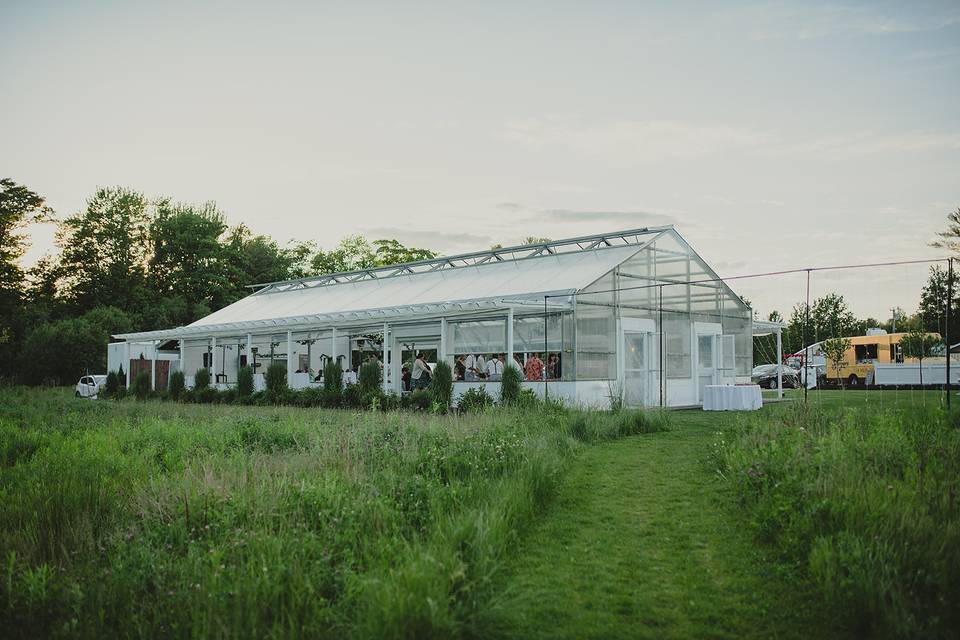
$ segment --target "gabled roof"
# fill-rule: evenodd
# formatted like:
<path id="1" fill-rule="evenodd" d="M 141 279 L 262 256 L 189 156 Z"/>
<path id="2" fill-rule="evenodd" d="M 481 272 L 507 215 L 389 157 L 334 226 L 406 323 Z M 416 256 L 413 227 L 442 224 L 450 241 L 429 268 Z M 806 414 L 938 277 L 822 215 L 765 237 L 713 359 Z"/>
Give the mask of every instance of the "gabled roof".
<path id="1" fill-rule="evenodd" d="M 175 329 L 116 335 L 127 340 L 147 340 L 232 333 L 259 332 L 266 328 L 287 329 L 427 317 L 463 312 L 493 311 L 511 306 L 536 305 L 542 310 L 545 296 L 570 295 L 589 285 L 671 229 L 663 227 L 499 249 L 371 270 L 263 285 L 262 289 L 185 327 Z M 555 298 L 550 307 L 554 307 L 561 301 Z"/>

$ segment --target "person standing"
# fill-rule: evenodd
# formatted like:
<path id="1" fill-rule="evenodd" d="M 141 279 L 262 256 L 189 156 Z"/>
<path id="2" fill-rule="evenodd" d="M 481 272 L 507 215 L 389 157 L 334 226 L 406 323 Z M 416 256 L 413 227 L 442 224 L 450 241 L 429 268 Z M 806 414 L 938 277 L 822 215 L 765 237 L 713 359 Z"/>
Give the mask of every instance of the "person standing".
<path id="1" fill-rule="evenodd" d="M 462 381 L 466 379 L 466 375 L 467 369 L 466 365 L 465 356 L 462 354 L 456 357 L 454 368 L 454 378 L 458 381 Z"/>
<path id="2" fill-rule="evenodd" d="M 528 359 L 524 369 L 527 381 L 540 381 L 544 379 L 544 364 L 537 353 L 533 353 Z"/>
<path id="3" fill-rule="evenodd" d="M 551 353 L 548 357 L 547 361 L 545 365 L 546 369 L 546 375 L 548 379 L 561 379 L 561 363 L 559 354 Z"/>
<path id="4" fill-rule="evenodd" d="M 411 385 L 413 389 L 423 389 L 427 387 L 429 383 L 431 374 L 430 369 L 424 360 L 423 353 L 419 351 L 413 364 L 413 369 L 411 373 Z"/>
<path id="5" fill-rule="evenodd" d="M 486 363 L 485 372 L 488 380 L 500 380 L 503 373 L 503 367 L 504 365 L 497 353 L 493 355 L 490 361 Z"/>

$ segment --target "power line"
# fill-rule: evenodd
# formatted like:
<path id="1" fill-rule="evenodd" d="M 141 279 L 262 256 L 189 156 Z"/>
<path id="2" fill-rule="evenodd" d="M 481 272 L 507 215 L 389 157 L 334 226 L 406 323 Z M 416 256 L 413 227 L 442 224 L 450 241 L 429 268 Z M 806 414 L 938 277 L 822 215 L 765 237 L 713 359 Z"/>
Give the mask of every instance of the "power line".
<path id="1" fill-rule="evenodd" d="M 738 275 L 724 278 L 718 276 L 704 279 L 670 283 L 658 283 L 592 291 L 581 291 L 574 295 L 590 295 L 631 290 L 636 290 L 673 285 L 686 286 L 736 280 L 822 271 L 891 266 L 915 264 L 928 264 L 949 262 L 950 258 L 940 258 L 936 259 L 925 259 L 842 265 L 803 268 Z M 566 297 L 565 294 L 545 295 L 545 298 L 556 297 Z M 649 280 L 654 280 L 656 276 L 651 276 Z"/>

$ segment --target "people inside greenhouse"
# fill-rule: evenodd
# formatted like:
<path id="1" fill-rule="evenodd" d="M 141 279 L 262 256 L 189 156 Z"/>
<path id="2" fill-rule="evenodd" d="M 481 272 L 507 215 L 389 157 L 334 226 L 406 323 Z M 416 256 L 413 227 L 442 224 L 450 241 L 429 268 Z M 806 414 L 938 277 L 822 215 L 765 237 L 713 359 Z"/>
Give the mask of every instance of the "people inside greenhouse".
<path id="1" fill-rule="evenodd" d="M 545 372 L 544 364 L 538 353 L 534 352 L 528 359 L 524 368 L 526 380 L 531 381 L 538 381 L 543 380 Z"/>
<path id="2" fill-rule="evenodd" d="M 479 354 L 475 355 L 471 353 L 466 356 L 465 361 L 465 381 L 475 381 L 481 378 L 485 375 L 485 364 L 483 356 Z"/>
<path id="3" fill-rule="evenodd" d="M 411 390 L 411 374 L 410 369 L 406 366 L 401 367 L 401 377 L 402 391 L 407 392 Z"/>
<path id="4" fill-rule="evenodd" d="M 520 353 L 514 353 L 512 359 L 508 359 L 508 365 L 514 367 L 523 374 L 524 370 L 524 365 L 522 357 Z"/>
<path id="5" fill-rule="evenodd" d="M 561 366 L 559 354 L 553 353 L 548 354 L 548 361 L 546 367 L 546 373 L 547 379 L 551 379 L 553 380 L 561 378 Z"/>
<path id="6" fill-rule="evenodd" d="M 416 357 L 411 374 L 411 386 L 413 390 L 427 388 L 430 382 L 431 372 L 429 366 L 425 361 L 422 352 L 417 352 Z"/>
<path id="7" fill-rule="evenodd" d="M 486 362 L 485 370 L 486 378 L 489 380 L 498 380 L 502 377 L 504 365 L 498 354 L 493 354 L 490 361 Z"/>
<path id="8" fill-rule="evenodd" d="M 466 379 L 466 356 L 462 354 L 456 357 L 454 365 L 454 377 L 456 381 L 461 381 Z"/>

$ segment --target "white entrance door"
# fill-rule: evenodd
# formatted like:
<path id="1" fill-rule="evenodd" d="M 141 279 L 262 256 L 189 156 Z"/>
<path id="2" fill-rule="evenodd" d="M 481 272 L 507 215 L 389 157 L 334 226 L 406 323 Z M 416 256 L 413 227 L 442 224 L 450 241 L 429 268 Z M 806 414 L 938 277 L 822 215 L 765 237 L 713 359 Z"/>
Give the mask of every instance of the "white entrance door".
<path id="1" fill-rule="evenodd" d="M 624 403 L 629 406 L 644 406 L 648 404 L 648 369 L 649 333 L 636 331 L 625 331 L 623 344 L 624 358 Z"/>
<path id="2" fill-rule="evenodd" d="M 631 318 L 622 318 L 621 323 L 621 347 L 618 359 L 624 404 L 628 406 L 647 406 L 651 404 L 650 399 L 651 376 L 650 367 L 654 360 L 652 350 L 654 346 L 653 338 L 655 326 L 652 320 Z"/>
<path id="3" fill-rule="evenodd" d="M 717 383 L 717 338 L 715 334 L 697 334 L 697 362 L 698 400 L 702 401 L 704 394 L 704 388 L 709 385 L 713 385 Z"/>

